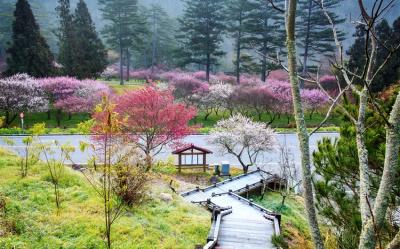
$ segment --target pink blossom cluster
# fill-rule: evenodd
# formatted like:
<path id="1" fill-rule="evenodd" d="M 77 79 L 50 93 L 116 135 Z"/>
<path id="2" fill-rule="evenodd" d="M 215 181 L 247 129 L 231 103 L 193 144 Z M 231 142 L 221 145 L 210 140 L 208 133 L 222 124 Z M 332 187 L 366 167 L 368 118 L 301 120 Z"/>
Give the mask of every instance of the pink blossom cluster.
<path id="1" fill-rule="evenodd" d="M 53 107 L 69 113 L 87 112 L 91 112 L 98 103 L 100 102 L 103 95 L 109 95 L 111 92 L 110 88 L 104 84 L 94 80 L 79 80 L 69 77 L 54 77 L 50 78 L 38 79 L 49 100 Z"/>

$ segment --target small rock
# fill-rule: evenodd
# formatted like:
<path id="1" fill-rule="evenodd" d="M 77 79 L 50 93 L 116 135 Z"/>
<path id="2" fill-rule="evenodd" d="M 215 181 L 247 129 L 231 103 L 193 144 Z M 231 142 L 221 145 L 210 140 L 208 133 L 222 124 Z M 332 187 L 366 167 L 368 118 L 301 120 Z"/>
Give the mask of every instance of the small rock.
<path id="1" fill-rule="evenodd" d="M 166 202 L 171 202 L 173 199 L 172 195 L 167 193 L 161 193 L 160 195 L 160 199 Z"/>

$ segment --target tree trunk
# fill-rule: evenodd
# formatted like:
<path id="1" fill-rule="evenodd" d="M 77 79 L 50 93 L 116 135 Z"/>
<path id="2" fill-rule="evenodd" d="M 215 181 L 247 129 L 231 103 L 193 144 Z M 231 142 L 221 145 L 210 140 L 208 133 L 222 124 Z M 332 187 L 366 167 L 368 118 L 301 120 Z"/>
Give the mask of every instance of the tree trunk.
<path id="1" fill-rule="evenodd" d="M 56 118 L 57 123 L 57 127 L 60 127 L 61 126 L 61 122 L 62 114 L 60 109 L 57 109 Z"/>
<path id="2" fill-rule="evenodd" d="M 303 65 L 303 68 L 302 73 L 303 77 L 307 74 L 308 70 L 307 65 L 308 61 L 309 49 L 310 38 L 311 24 L 311 16 L 313 0 L 309 0 L 309 4 L 307 21 L 306 34 L 304 45 Z M 303 80 L 299 81 L 301 82 L 300 87 L 303 88 L 304 88 L 304 82 Z"/>
<path id="3" fill-rule="evenodd" d="M 368 199 L 370 195 L 370 189 L 368 157 L 368 151 L 367 146 L 365 142 L 365 135 L 366 129 L 365 125 L 366 119 L 366 111 L 368 103 L 368 91 L 365 86 L 360 95 L 358 121 L 356 125 L 356 141 L 358 152 L 359 163 L 360 185 L 360 209 L 362 224 L 366 224 L 365 223 L 370 215 L 370 211 L 369 206 Z"/>
<path id="4" fill-rule="evenodd" d="M 129 82 L 130 78 L 130 53 L 128 48 L 126 51 L 126 68 L 127 66 L 126 75 L 126 81 Z"/>
<path id="5" fill-rule="evenodd" d="M 262 62 L 261 75 L 261 81 L 266 82 L 266 78 L 267 62 L 267 56 L 266 58 L 267 50 L 267 46 L 265 43 L 263 50 Z"/>
<path id="6" fill-rule="evenodd" d="M 210 80 L 210 70 L 211 64 L 210 66 L 211 62 L 211 55 L 209 54 L 207 54 L 206 70 L 206 81 L 209 82 Z"/>
<path id="7" fill-rule="evenodd" d="M 120 60 L 120 85 L 124 85 L 123 72 L 123 50 L 122 35 L 121 24 L 119 27 L 120 31 L 119 29 L 119 44 Z"/>
<path id="8" fill-rule="evenodd" d="M 288 0 L 288 7 L 286 15 L 287 50 L 288 52 L 288 65 L 290 80 L 292 87 L 292 91 L 295 119 L 296 119 L 297 131 L 300 146 L 301 156 L 302 174 L 303 193 L 307 218 L 310 228 L 310 230 L 315 249 L 323 249 L 324 247 L 323 239 L 320 232 L 317 217 L 312 184 L 311 163 L 310 157 L 309 138 L 304 116 L 304 109 L 302 105 L 299 82 L 297 72 L 296 44 L 295 35 L 295 27 L 297 4 L 297 0 Z"/>
<path id="9" fill-rule="evenodd" d="M 151 68 L 152 76 L 154 73 L 154 68 L 156 64 L 156 61 L 157 45 L 158 36 L 157 31 L 156 14 L 154 10 L 153 15 L 153 31 L 152 48 L 152 57 Z"/>
<path id="10" fill-rule="evenodd" d="M 238 34 L 237 40 L 236 63 L 236 77 L 237 83 L 239 86 L 240 82 L 240 75 L 241 55 L 241 41 L 242 31 L 241 33 L 242 25 L 242 11 L 240 12 L 239 21 L 239 30 L 237 36 Z"/>
<path id="11" fill-rule="evenodd" d="M 384 224 L 392 186 L 395 182 L 396 170 L 399 158 L 400 140 L 400 94 L 398 94 L 389 119 L 389 124 L 386 128 L 386 144 L 384 168 L 379 188 L 373 208 L 374 221 L 370 217 L 363 227 L 360 239 L 359 249 L 374 249 L 376 245 L 377 239 L 375 233 L 375 229 L 380 230 Z M 396 235 L 397 239 L 392 243 L 398 243 L 399 235 Z"/>
<path id="12" fill-rule="evenodd" d="M 51 112 L 49 109 L 47 112 L 47 116 L 48 120 L 51 120 Z"/>

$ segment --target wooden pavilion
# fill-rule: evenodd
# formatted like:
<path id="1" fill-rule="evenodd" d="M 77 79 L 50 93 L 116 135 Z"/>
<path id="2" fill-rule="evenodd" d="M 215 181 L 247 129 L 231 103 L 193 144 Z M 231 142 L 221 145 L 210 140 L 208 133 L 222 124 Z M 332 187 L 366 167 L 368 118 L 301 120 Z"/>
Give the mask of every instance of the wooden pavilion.
<path id="1" fill-rule="evenodd" d="M 177 167 L 179 172 L 183 169 L 203 168 L 204 173 L 205 172 L 209 165 L 207 163 L 207 154 L 212 154 L 213 152 L 207 149 L 196 146 L 193 144 L 191 144 L 187 146 L 176 150 L 171 153 L 178 156 L 178 164 L 175 166 Z"/>

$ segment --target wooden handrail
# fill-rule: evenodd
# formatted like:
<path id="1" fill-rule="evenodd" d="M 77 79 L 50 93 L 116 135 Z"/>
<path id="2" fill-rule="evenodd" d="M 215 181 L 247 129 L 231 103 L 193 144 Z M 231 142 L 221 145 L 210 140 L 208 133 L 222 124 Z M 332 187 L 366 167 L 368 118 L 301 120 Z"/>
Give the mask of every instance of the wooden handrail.
<path id="1" fill-rule="evenodd" d="M 229 214 L 232 213 L 232 209 L 228 209 L 228 210 L 223 211 L 218 214 L 215 223 L 212 240 L 207 243 L 203 248 L 204 249 L 211 249 L 215 247 L 217 245 L 219 232 L 220 230 L 221 221 L 224 216 Z"/>

